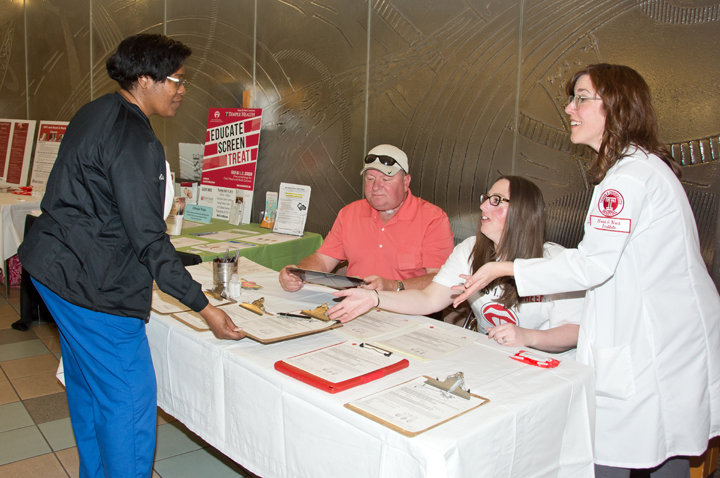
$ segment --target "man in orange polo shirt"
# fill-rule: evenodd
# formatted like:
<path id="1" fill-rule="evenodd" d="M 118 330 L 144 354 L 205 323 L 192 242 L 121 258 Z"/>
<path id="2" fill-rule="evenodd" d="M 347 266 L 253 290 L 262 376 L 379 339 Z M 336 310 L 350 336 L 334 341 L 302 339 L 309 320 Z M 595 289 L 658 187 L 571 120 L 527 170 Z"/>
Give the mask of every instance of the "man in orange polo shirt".
<path id="1" fill-rule="evenodd" d="M 383 290 L 423 289 L 446 261 L 455 246 L 447 214 L 438 207 L 422 199 L 413 196 L 409 188 L 411 178 L 406 154 L 397 147 L 390 145 L 378 145 L 368 153 L 363 170 L 365 199 L 355 201 L 342 209 L 325 241 L 318 251 L 300 261 L 298 265 L 287 266 L 280 272 L 280 282 L 284 290 L 296 291 L 303 287 L 303 281 L 296 275 L 287 271 L 290 266 L 326 272 L 332 271 L 341 261 L 348 260 L 347 275 L 362 277 L 367 284 L 363 288 Z"/>

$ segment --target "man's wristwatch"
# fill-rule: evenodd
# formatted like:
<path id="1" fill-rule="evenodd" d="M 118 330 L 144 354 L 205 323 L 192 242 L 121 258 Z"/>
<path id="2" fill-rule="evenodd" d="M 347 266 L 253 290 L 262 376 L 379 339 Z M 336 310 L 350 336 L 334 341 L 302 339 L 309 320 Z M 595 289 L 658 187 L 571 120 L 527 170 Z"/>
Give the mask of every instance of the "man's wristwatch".
<path id="1" fill-rule="evenodd" d="M 400 291 L 405 290 L 405 288 L 403 282 L 399 280 L 397 280 L 397 287 L 396 291 Z"/>

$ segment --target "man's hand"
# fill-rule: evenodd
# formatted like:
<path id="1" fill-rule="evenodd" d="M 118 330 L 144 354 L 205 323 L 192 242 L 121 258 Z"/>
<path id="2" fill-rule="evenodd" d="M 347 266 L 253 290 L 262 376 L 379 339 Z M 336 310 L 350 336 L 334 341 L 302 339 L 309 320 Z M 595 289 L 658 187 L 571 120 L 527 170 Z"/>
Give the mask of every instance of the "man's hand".
<path id="1" fill-rule="evenodd" d="M 235 325 L 227 314 L 222 310 L 209 304 L 199 313 L 207 323 L 216 338 L 221 339 L 238 340 L 243 338 L 246 336 L 239 330 L 242 330 Z"/>
<path id="2" fill-rule="evenodd" d="M 279 277 L 279 281 L 282 287 L 285 291 L 294 292 L 299 290 L 304 286 L 304 281 L 297 275 L 288 271 L 288 268 L 297 268 L 297 265 L 290 265 L 283 268 L 280 272 Z"/>
<path id="3" fill-rule="evenodd" d="M 397 282 L 396 280 L 386 279 L 376 275 L 371 275 L 363 278 L 366 284 L 361 286 L 361 288 L 369 290 L 390 291 L 396 291 L 398 286 Z"/>

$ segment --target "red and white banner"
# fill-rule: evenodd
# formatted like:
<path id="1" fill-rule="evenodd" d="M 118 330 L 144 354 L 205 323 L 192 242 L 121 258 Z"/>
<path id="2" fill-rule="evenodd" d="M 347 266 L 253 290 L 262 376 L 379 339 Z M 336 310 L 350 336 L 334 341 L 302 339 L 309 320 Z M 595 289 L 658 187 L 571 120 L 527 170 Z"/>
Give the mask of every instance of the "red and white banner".
<path id="1" fill-rule="evenodd" d="M 201 185 L 252 191 L 254 187 L 257 158 L 262 115 L 262 109 L 224 108 L 210 108 L 206 136 L 201 181 Z"/>
<path id="2" fill-rule="evenodd" d="M 26 186 L 30 165 L 32 146 L 36 124 L 36 120 L 22 120 L 0 119 L 0 185 L 6 186 Z"/>

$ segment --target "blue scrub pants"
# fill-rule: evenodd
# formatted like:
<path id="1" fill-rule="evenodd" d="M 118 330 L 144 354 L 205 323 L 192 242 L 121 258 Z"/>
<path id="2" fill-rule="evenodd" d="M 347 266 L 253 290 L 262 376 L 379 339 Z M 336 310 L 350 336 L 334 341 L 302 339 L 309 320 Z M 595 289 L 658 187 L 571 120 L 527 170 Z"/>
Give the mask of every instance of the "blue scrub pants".
<path id="1" fill-rule="evenodd" d="M 156 439 L 157 384 L 145 330 L 145 323 L 139 319 L 109 315 L 72 305 L 33 279 L 34 284 L 56 321 L 60 334 L 69 409 L 79 455 L 81 478 L 124 477 L 146 478 L 151 476 Z"/>

